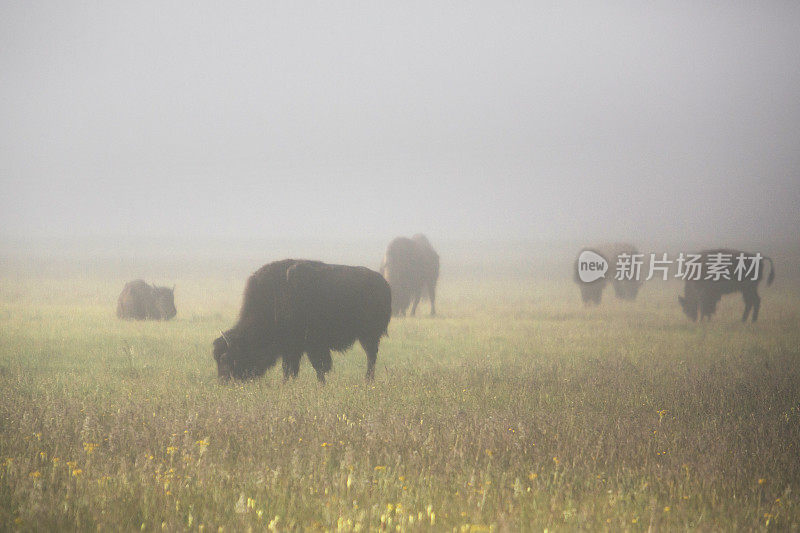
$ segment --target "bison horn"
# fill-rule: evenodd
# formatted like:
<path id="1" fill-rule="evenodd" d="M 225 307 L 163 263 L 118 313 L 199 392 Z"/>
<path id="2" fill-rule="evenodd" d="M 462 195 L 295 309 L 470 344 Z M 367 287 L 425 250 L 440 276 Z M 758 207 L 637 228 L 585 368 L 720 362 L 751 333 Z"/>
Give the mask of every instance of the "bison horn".
<path id="1" fill-rule="evenodd" d="M 221 336 L 228 346 L 230 347 L 230 341 L 222 330 L 220 330 L 220 332 Z"/>

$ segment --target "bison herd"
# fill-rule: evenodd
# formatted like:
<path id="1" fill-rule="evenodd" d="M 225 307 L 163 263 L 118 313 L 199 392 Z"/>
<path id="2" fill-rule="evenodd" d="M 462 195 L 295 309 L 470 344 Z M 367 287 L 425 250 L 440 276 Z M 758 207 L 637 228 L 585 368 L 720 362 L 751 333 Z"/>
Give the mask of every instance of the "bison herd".
<path id="1" fill-rule="evenodd" d="M 436 286 L 439 274 L 439 256 L 425 235 L 417 234 L 410 238 L 398 237 L 389 243 L 378 273 L 364 267 L 327 264 L 319 261 L 288 259 L 267 264 L 251 275 L 247 282 L 238 321 L 213 342 L 213 355 L 220 378 L 246 379 L 261 376 L 281 359 L 284 379 L 297 377 L 302 356 L 306 354 L 320 381 L 324 383 L 326 373 L 332 369 L 331 351 L 345 351 L 358 341 L 367 356 L 366 380 L 373 380 L 380 339 L 386 334 L 391 315 L 414 315 L 421 299 L 426 296 L 430 303 L 430 314 L 435 316 Z M 757 321 L 760 305 L 757 287 L 764 275 L 763 270 L 751 278 L 738 279 L 733 276 L 730 264 L 722 277 L 712 280 L 703 275 L 685 281 L 684 294 L 678 298 L 683 311 L 690 320 L 710 318 L 723 294 L 741 292 L 745 301 L 744 322 L 752 312 L 752 322 Z M 578 259 L 573 267 L 584 305 L 599 305 L 606 285 L 610 283 L 616 297 L 625 300 L 635 300 L 641 284 L 640 278 L 613 276 L 620 268 L 620 259 L 638 254 L 636 247 L 628 244 L 615 244 L 583 249 L 604 258 L 610 273 L 587 282 L 578 278 Z M 141 279 L 126 283 L 118 299 L 117 316 L 121 319 L 150 320 L 168 320 L 175 317 L 174 288 L 152 286 Z M 722 253 L 752 259 L 754 254 L 722 249 L 704 251 L 697 255 L 703 258 Z M 764 257 L 770 264 L 767 286 L 775 279 L 771 259 Z"/>
<path id="2" fill-rule="evenodd" d="M 623 254 L 635 255 L 639 251 L 631 244 L 612 244 L 593 248 L 585 248 L 581 251 L 590 250 L 606 259 L 609 264 L 609 270 L 615 273 L 619 265 L 619 257 Z M 576 281 L 579 285 L 582 299 L 586 305 L 600 305 L 602 293 L 607 283 L 607 277 L 602 277 L 590 282 L 581 282 L 578 276 L 577 263 L 574 270 Z M 610 281 L 616 297 L 625 300 L 634 300 L 637 296 L 641 281 L 637 279 L 617 279 L 613 277 Z"/>
<path id="3" fill-rule="evenodd" d="M 742 258 L 746 265 L 752 265 L 757 254 L 730 249 L 701 250 L 696 256 L 697 271 L 692 276 L 685 280 L 684 295 L 677 298 L 685 315 L 692 321 L 705 318 L 710 320 L 722 295 L 741 291 L 745 305 L 742 321 L 746 321 L 752 310 L 752 322 L 757 321 L 761 299 L 757 292 L 758 285 L 764 277 L 766 269 L 761 269 L 753 276 L 736 276 L 736 265 L 732 262 L 720 263 L 713 274 L 709 267 L 714 264 L 714 257 Z M 639 253 L 634 246 L 627 244 L 618 244 L 584 249 L 599 255 L 607 262 L 612 278 L 611 283 L 618 298 L 629 300 L 635 299 L 641 282 L 641 277 L 620 279 L 613 274 L 620 269 L 621 261 Z M 599 305 L 608 276 L 604 276 L 588 282 L 580 280 L 578 260 L 576 259 L 574 270 L 574 280 L 579 286 L 583 302 L 587 305 Z M 769 274 L 766 282 L 768 286 L 773 282 L 775 274 L 774 266 L 771 258 L 762 256 L 765 263 L 769 263 Z"/>

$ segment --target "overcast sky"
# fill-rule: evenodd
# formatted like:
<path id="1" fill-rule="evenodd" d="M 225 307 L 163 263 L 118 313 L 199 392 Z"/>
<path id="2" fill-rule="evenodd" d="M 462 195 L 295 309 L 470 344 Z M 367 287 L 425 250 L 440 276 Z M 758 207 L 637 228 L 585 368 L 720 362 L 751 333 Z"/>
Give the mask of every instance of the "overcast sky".
<path id="1" fill-rule="evenodd" d="M 800 225 L 800 1 L 537 2 L 27 2 L 0 3 L 0 234 L 8 236 L 205 236 L 375 238 L 422 231 L 436 238 L 719 240 L 793 238 Z"/>

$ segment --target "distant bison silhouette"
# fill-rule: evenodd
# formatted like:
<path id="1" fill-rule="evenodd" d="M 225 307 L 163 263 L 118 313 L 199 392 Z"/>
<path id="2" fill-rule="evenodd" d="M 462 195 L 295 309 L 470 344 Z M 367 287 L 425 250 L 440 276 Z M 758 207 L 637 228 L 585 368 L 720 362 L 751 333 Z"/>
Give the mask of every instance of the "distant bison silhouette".
<path id="1" fill-rule="evenodd" d="M 123 319 L 148 320 L 169 320 L 177 314 L 174 302 L 174 288 L 160 287 L 148 284 L 142 280 L 136 280 L 127 283 L 123 289 L 118 299 L 117 312 L 118 318 Z"/>
<path id="2" fill-rule="evenodd" d="M 392 295 L 392 314 L 397 315 L 405 315 L 407 308 L 411 306 L 410 315 L 414 316 L 418 304 L 425 290 L 431 306 L 430 314 L 435 315 L 436 286 L 439 274 L 439 257 L 426 237 L 421 234 L 416 234 L 412 238 L 398 237 L 390 242 L 385 253 L 380 269 L 382 274 L 390 286 Z"/>
<path id="3" fill-rule="evenodd" d="M 212 350 L 220 378 L 246 379 L 261 376 L 282 357 L 284 379 L 297 376 L 302 355 L 306 353 L 321 382 L 325 382 L 325 375 L 332 367 L 331 351 L 345 351 L 358 340 L 367 355 L 367 379 L 372 381 L 380 339 L 386 333 L 391 314 L 391 293 L 388 285 L 381 275 L 367 268 L 327 264 L 316 261 L 288 259 L 265 265 L 248 278 L 238 322 L 214 341 Z"/>
<path id="4" fill-rule="evenodd" d="M 757 292 L 758 285 L 764 276 L 767 261 L 770 265 L 766 284 L 770 286 L 774 279 L 775 271 L 771 258 L 763 256 L 758 269 L 758 276 L 743 275 L 741 281 L 736 271 L 739 266 L 738 257 L 742 256 L 745 268 L 751 267 L 756 254 L 729 249 L 715 249 L 700 252 L 700 268 L 699 279 L 686 279 L 684 289 L 684 295 L 677 297 L 685 315 L 693 321 L 711 317 L 716 311 L 717 305 L 723 295 L 738 292 L 742 293 L 745 305 L 741 321 L 745 322 L 752 310 L 752 322 L 757 321 L 761 299 Z M 719 277 L 710 272 L 709 264 L 719 264 L 721 257 L 726 257 L 725 266 L 713 270 L 720 272 Z M 706 279 L 711 274 L 713 279 Z"/>
<path id="5" fill-rule="evenodd" d="M 577 257 L 574 264 L 574 280 L 579 286 L 583 302 L 587 305 L 600 305 L 603 291 L 608 283 L 612 284 L 616 298 L 630 301 L 635 300 L 641 285 L 641 279 L 627 279 L 619 280 L 615 278 L 620 261 L 618 257 L 622 254 L 633 255 L 639 253 L 635 246 L 625 243 L 602 245 L 595 248 L 584 248 L 580 251 L 591 251 L 603 257 L 609 265 L 604 277 L 602 277 L 590 282 L 584 282 L 580 280 L 578 270 L 579 266 Z M 641 276 L 646 275 L 643 264 L 641 270 Z"/>

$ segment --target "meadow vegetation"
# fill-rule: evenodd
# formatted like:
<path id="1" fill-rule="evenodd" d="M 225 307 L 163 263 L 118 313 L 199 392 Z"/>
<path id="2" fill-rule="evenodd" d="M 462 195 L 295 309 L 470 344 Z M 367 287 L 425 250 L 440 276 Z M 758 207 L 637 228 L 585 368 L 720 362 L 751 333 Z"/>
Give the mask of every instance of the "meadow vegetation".
<path id="1" fill-rule="evenodd" d="M 87 276 L 64 279 L 17 276 L 0 278 L 0 530 L 342 530 L 473 531 L 589 529 L 593 530 L 700 529 L 797 529 L 800 525 L 800 286 L 779 279 L 763 293 L 762 313 L 757 324 L 740 324 L 741 298 L 726 297 L 712 323 L 690 324 L 677 306 L 678 283 L 650 282 L 633 303 L 616 301 L 608 289 L 600 308 L 583 308 L 577 289 L 567 278 L 550 281 L 539 276 L 478 277 L 442 275 L 435 319 L 427 316 L 393 319 L 379 354 L 375 382 L 364 383 L 365 357 L 359 346 L 336 356 L 327 386 L 321 386 L 304 358 L 298 380 L 283 384 L 279 367 L 253 383 L 219 384 L 211 354 L 211 340 L 236 320 L 244 279 L 220 276 L 176 282 L 177 318 L 170 322 L 123 322 L 114 317 L 116 298 L 126 280 Z"/>

